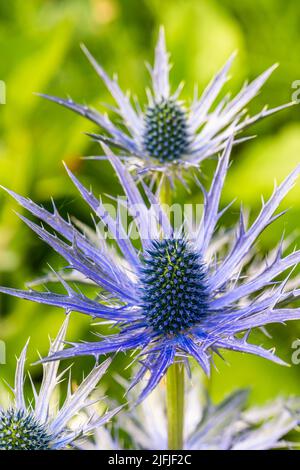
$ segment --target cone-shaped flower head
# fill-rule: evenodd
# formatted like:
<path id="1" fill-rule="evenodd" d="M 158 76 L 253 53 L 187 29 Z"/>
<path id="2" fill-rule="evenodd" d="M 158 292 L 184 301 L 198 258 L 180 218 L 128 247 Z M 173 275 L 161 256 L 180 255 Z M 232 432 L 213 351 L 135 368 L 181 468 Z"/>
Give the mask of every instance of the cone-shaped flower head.
<path id="1" fill-rule="evenodd" d="M 245 107 L 257 94 L 276 66 L 272 66 L 249 84 L 245 85 L 236 96 L 231 99 L 227 96 L 215 104 L 217 98 L 228 79 L 228 75 L 234 56 L 233 54 L 224 66 L 212 79 L 200 98 L 196 96 L 190 106 L 179 100 L 181 86 L 172 94 L 169 79 L 169 55 L 166 48 L 164 31 L 161 27 L 155 53 L 154 67 L 149 66 L 152 82 L 151 90 L 147 90 L 148 103 L 143 107 L 134 107 L 127 95 L 122 92 L 116 79 L 111 79 L 83 45 L 83 50 L 99 76 L 103 81 L 117 104 L 115 110 L 122 125 L 118 126 L 106 115 L 77 103 L 70 99 L 63 99 L 47 95 L 43 96 L 68 108 L 96 123 L 105 134 L 92 134 L 93 139 L 110 144 L 120 149 L 120 156 L 141 173 L 153 173 L 162 172 L 172 180 L 174 176 L 184 181 L 181 171 L 192 166 L 198 166 L 201 161 L 215 154 L 224 148 L 227 139 L 260 119 L 288 106 L 292 103 L 268 110 L 264 108 L 261 112 L 251 117 L 247 116 Z M 245 140 L 245 138 L 239 138 L 235 143 Z"/>
<path id="2" fill-rule="evenodd" d="M 43 378 L 39 393 L 32 383 L 34 402 L 27 403 L 24 391 L 24 372 L 28 341 L 16 363 L 15 384 L 13 390 L 14 400 L 7 409 L 0 408 L 0 450 L 43 450 L 67 448 L 79 437 L 86 436 L 95 429 L 108 421 L 119 409 L 114 410 L 101 416 L 97 415 L 91 416 L 86 415 L 86 419 L 74 426 L 70 426 L 70 422 L 75 418 L 80 411 L 84 412 L 91 402 L 89 397 L 112 361 L 109 359 L 93 369 L 91 373 L 87 376 L 73 393 L 69 387 L 66 399 L 60 408 L 55 405 L 53 398 L 59 384 L 63 377 L 64 373 L 58 373 L 59 361 L 43 365 Z M 62 349 L 68 322 L 67 318 L 51 346 L 49 353 L 53 354 L 57 353 Z"/>
<path id="3" fill-rule="evenodd" d="M 101 230 L 97 231 L 98 239 L 87 230 L 83 232 L 61 217 L 55 207 L 53 213 L 10 191 L 11 195 L 25 208 L 55 230 L 56 235 L 22 216 L 23 221 L 66 260 L 78 279 L 87 279 L 94 284 L 99 296 L 91 298 L 71 286 L 63 275 L 57 274 L 67 294 L 32 290 L 26 291 L 2 288 L 2 292 L 38 302 L 62 307 L 68 311 L 76 311 L 110 322 L 120 328 L 118 332 L 90 343 L 72 343 L 72 347 L 50 354 L 51 360 L 90 354 L 98 358 L 104 354 L 138 350 L 141 367 L 131 385 L 137 384 L 150 370 L 150 376 L 141 399 L 154 389 L 174 361 L 188 361 L 188 357 L 193 357 L 209 375 L 212 353 L 223 349 L 253 354 L 283 364 L 274 352 L 249 342 L 249 332 L 254 328 L 300 318 L 300 308 L 287 307 L 300 292 L 290 287 L 286 280 L 278 282 L 278 277 L 300 262 L 300 250 L 283 256 L 283 241 L 266 261 L 257 266 L 256 240 L 263 230 L 279 217 L 276 211 L 282 200 L 292 187 L 300 172 L 300 165 L 276 188 L 268 201 L 263 203 L 260 213 L 248 229 L 242 209 L 237 227 L 220 233 L 216 228 L 225 209 L 219 208 L 222 189 L 227 172 L 232 140 L 230 140 L 220 158 L 209 191 L 204 191 L 204 208 L 200 222 L 186 218 L 179 228 L 171 224 L 169 215 L 147 186 L 143 183 L 143 194 L 151 202 L 146 204 L 133 178 L 119 158 L 105 148 L 128 199 L 122 199 L 117 214 L 113 216 L 101 201 L 83 186 L 69 170 L 69 175 L 84 199 L 108 229 L 119 251 L 112 251 L 112 244 L 100 238 Z M 133 219 L 139 236 L 140 246 L 133 242 L 133 235 L 129 236 L 126 223 L 121 215 L 125 205 Z"/>

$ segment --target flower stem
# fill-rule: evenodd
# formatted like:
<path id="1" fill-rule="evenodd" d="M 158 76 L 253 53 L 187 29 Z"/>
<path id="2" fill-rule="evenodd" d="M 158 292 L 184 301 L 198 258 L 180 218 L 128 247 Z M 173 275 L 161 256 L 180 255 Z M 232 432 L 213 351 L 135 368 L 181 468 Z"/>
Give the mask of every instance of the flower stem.
<path id="1" fill-rule="evenodd" d="M 166 178 L 165 177 L 161 187 L 160 194 L 160 200 L 161 204 L 172 206 L 172 193 L 170 181 Z"/>
<path id="2" fill-rule="evenodd" d="M 167 407 L 168 429 L 168 448 L 171 450 L 181 450 L 183 447 L 183 436 L 184 414 L 184 365 L 181 363 L 174 363 L 169 368 L 167 372 Z"/>
<path id="3" fill-rule="evenodd" d="M 167 405 L 168 433 L 168 448 L 171 450 L 181 450 L 183 447 L 183 436 L 184 414 L 184 366 L 181 362 L 176 362 L 170 366 L 167 372 L 167 391 L 166 395 Z M 161 189 L 160 198 L 161 203 L 171 206 L 172 204 L 172 192 L 170 183 L 166 177 Z"/>

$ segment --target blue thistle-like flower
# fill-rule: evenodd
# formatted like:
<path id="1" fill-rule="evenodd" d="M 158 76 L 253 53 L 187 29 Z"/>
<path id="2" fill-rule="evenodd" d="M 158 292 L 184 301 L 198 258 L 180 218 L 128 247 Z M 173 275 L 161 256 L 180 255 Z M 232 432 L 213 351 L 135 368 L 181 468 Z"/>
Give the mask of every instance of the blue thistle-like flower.
<path id="1" fill-rule="evenodd" d="M 283 449 L 295 447 L 299 443 L 289 441 L 287 437 L 288 433 L 298 428 L 300 421 L 300 401 L 298 397 L 278 398 L 264 405 L 257 407 L 247 407 L 249 391 L 244 389 L 233 392 L 217 405 L 213 404 L 210 399 L 202 377 L 193 370 L 193 381 L 186 381 L 185 394 L 186 392 L 185 409 L 184 440 L 183 449 L 188 450 L 265 450 L 278 448 Z M 166 401 L 166 384 L 162 382 L 138 407 L 130 411 L 128 415 L 118 414 L 119 427 L 127 432 L 131 436 L 135 449 L 156 449 L 163 450 L 168 448 Z"/>
<path id="2" fill-rule="evenodd" d="M 55 207 L 52 213 L 23 197 L 8 191 L 21 205 L 53 229 L 56 234 L 22 216 L 24 222 L 65 259 L 77 279 L 87 279 L 99 288 L 99 296 L 93 299 L 71 286 L 63 275 L 56 273 L 67 294 L 57 294 L 51 291 L 19 290 L 1 287 L 1 292 L 37 302 L 62 307 L 68 312 L 75 311 L 108 321 L 121 330 L 95 342 L 72 343 L 71 347 L 55 352 L 46 360 L 53 360 L 84 355 L 93 355 L 96 359 L 105 354 L 139 350 L 137 359 L 141 359 L 141 368 L 132 382 L 132 387 L 150 372 L 149 380 L 139 399 L 145 398 L 156 386 L 174 361 L 186 361 L 192 356 L 209 375 L 212 354 L 222 349 L 254 354 L 281 364 L 286 364 L 271 351 L 249 342 L 249 332 L 254 328 L 300 318 L 300 309 L 285 306 L 299 295 L 299 290 L 290 288 L 287 279 L 278 281 L 278 277 L 300 262 L 300 249 L 283 256 L 283 240 L 265 263 L 257 267 L 254 247 L 261 232 L 282 214 L 274 214 L 283 198 L 290 190 L 300 173 L 300 165 L 276 188 L 268 201 L 263 203 L 260 213 L 248 229 L 242 208 L 237 227 L 220 236 L 216 228 L 225 209 L 219 209 L 220 198 L 227 171 L 232 143 L 231 138 L 219 160 L 210 188 L 204 192 L 204 208 L 201 220 L 189 234 L 190 223 L 181 229 L 174 229 L 162 206 L 147 186 L 143 183 L 143 193 L 151 204 L 146 204 L 135 181 L 120 159 L 104 146 L 107 155 L 127 195 L 126 205 L 137 226 L 142 248 L 136 247 L 129 235 L 119 212 L 114 216 L 107 211 L 103 203 L 81 184 L 68 169 L 69 175 L 82 196 L 98 217 L 108 228 L 118 247 L 118 252 L 112 252 L 111 244 L 89 236 L 89 231 L 83 232 L 61 217 Z"/>
<path id="3" fill-rule="evenodd" d="M 43 378 L 39 393 L 35 388 L 32 382 L 34 401 L 27 405 L 24 394 L 24 372 L 28 342 L 27 342 L 17 362 L 14 389 L 13 387 L 14 400 L 7 409 L 0 409 L 0 450 L 46 450 L 66 448 L 75 442 L 77 438 L 88 435 L 95 429 L 105 423 L 118 412 L 120 407 L 101 416 L 99 414 L 90 416 L 86 414 L 86 410 L 92 402 L 89 397 L 107 369 L 110 364 L 111 360 L 109 359 L 93 369 L 89 375 L 83 380 L 73 394 L 69 386 L 66 399 L 59 409 L 52 402 L 53 396 L 65 372 L 58 374 L 59 361 L 43 365 Z M 51 344 L 49 355 L 56 354 L 62 349 L 68 323 L 68 317 L 63 324 L 56 338 Z M 85 416 L 84 421 L 70 426 L 70 422 L 76 417 L 79 412 L 83 412 Z"/>
<path id="4" fill-rule="evenodd" d="M 203 375 L 194 367 L 192 381 L 186 377 L 185 390 L 185 415 L 183 435 L 183 449 L 188 450 L 261 450 L 298 448 L 297 435 L 292 437 L 289 433 L 299 431 L 300 417 L 300 397 L 279 397 L 258 407 L 248 406 L 249 390 L 239 389 L 230 394 L 222 401 L 216 405 L 211 402 Z M 116 419 L 115 428 L 124 431 L 130 437 L 131 443 L 130 448 L 145 450 L 164 450 L 168 448 L 168 422 L 166 405 L 166 384 L 163 380 L 150 395 L 137 407 L 133 407 L 126 413 L 119 413 Z M 124 443 L 120 437 L 121 433 L 111 433 L 108 429 L 102 428 L 100 433 L 84 439 L 80 442 L 80 449 L 93 450 L 116 450 L 124 448 Z M 132 401 L 137 400 L 141 385 L 134 390 Z M 130 384 L 119 376 L 119 381 L 126 390 Z"/>
<path id="5" fill-rule="evenodd" d="M 296 103 L 289 103 L 269 110 L 265 108 L 255 116 L 247 116 L 245 107 L 258 93 L 277 65 L 272 66 L 249 84 L 246 84 L 234 98 L 225 97 L 214 107 L 215 102 L 228 78 L 228 73 L 234 58 L 233 54 L 211 81 L 200 98 L 195 97 L 193 103 L 188 108 L 179 98 L 182 85 L 172 94 L 170 90 L 169 75 L 169 55 L 166 48 L 164 31 L 161 27 L 155 53 L 154 67 L 149 66 L 152 81 L 152 91 L 147 90 L 148 103 L 143 110 L 139 104 L 135 109 L 127 95 L 123 93 L 115 79 L 111 79 L 83 45 L 82 49 L 99 76 L 103 81 L 117 104 L 115 111 L 122 120 L 122 126 L 115 125 L 108 116 L 71 100 L 59 98 L 43 94 L 40 95 L 72 110 L 97 124 L 106 134 L 90 134 L 95 140 L 109 144 L 120 149 L 120 155 L 141 174 L 161 172 L 171 180 L 176 176 L 184 183 L 183 170 L 194 166 L 198 167 L 199 163 L 223 149 L 228 138 L 263 118 Z M 238 138 L 235 143 L 242 142 L 248 138 Z"/>

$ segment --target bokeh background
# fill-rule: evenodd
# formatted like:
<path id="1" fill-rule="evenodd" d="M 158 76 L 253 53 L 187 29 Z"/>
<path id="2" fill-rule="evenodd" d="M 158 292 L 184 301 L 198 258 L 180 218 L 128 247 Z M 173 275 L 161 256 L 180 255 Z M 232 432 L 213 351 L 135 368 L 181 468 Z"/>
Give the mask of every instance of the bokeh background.
<path id="1" fill-rule="evenodd" d="M 164 24 L 173 64 L 171 79 L 174 88 L 183 78 L 186 84 L 183 93 L 183 99 L 191 100 L 195 83 L 202 89 L 235 49 L 238 53 L 226 91 L 236 92 L 246 79 L 252 79 L 273 63 L 279 62 L 279 66 L 250 107 L 251 113 L 260 110 L 265 103 L 274 106 L 291 101 L 294 81 L 300 79 L 299 51 L 300 47 L 300 5 L 298 0 L 153 0 L 12 0 L 0 3 L 0 42 L 1 46 L 0 79 L 5 81 L 7 89 L 6 105 L 0 105 L 0 183 L 47 206 L 52 196 L 63 214 L 70 213 L 91 224 L 89 211 L 68 180 L 62 165 L 63 159 L 87 185 L 91 185 L 96 192 L 117 194 L 119 189 L 112 171 L 105 164 L 82 160 L 81 156 L 98 153 L 98 149 L 83 132 L 95 130 L 92 124 L 66 110 L 35 96 L 33 92 L 43 92 L 64 97 L 68 95 L 78 101 L 101 107 L 101 102 L 113 102 L 78 47 L 82 41 L 111 74 L 117 71 L 122 88 L 131 88 L 142 101 L 149 78 L 144 63 L 153 60 L 153 52 L 159 25 Z M 300 160 L 300 108 L 296 106 L 264 120 L 250 130 L 259 137 L 235 149 L 223 197 L 224 205 L 236 197 L 236 202 L 223 221 L 225 225 L 236 219 L 241 201 L 255 214 L 260 208 L 260 195 L 269 196 L 276 178 L 279 182 Z M 14 211 L 21 209 L 2 192 L 0 196 L 0 284 L 24 288 L 25 283 L 45 273 L 50 263 L 56 270 L 63 266 L 63 260 L 57 256 L 20 222 Z M 47 352 L 48 338 L 56 333 L 64 315 L 64 311 L 1 296 L 0 339 L 7 343 L 7 365 L 0 365 L 0 377 L 12 383 L 16 356 L 30 335 L 29 363 Z M 300 365 L 286 368 L 271 364 L 262 359 L 226 353 L 226 362 L 216 359 L 218 370 L 214 372 L 210 384 L 213 399 L 218 401 L 230 391 L 240 386 L 252 388 L 251 402 L 260 403 L 280 394 L 300 394 Z M 300 182 L 285 200 L 281 208 L 290 208 L 289 212 L 261 236 L 259 247 L 262 253 L 273 247 L 283 231 L 299 242 L 300 214 Z M 291 345 L 300 335 L 300 322 L 270 328 L 271 340 L 256 332 L 252 339 L 270 347 L 276 343 L 278 354 L 290 363 L 293 350 Z M 73 314 L 68 340 L 93 339 L 89 320 L 78 314 Z M 73 368 L 75 381 L 91 366 L 91 359 L 78 359 Z M 129 376 L 130 370 L 125 370 L 128 359 L 120 356 L 113 365 L 114 370 Z M 112 395 L 120 393 L 112 375 L 107 375 L 105 386 Z M 33 367 L 31 372 L 35 381 L 40 379 L 40 367 Z M 183 201 L 194 197 L 180 190 L 177 196 Z M 203 176 L 208 178 L 212 163 L 203 168 Z"/>

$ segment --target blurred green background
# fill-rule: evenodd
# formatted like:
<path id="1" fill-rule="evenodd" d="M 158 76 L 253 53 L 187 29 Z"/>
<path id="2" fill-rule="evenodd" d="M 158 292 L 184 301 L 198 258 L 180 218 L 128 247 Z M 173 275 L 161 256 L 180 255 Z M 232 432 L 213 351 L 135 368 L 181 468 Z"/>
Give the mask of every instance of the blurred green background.
<path id="1" fill-rule="evenodd" d="M 182 95 L 187 101 L 192 97 L 195 82 L 202 89 L 234 50 L 238 51 L 227 90 L 237 91 L 245 79 L 252 79 L 276 61 L 281 64 L 250 106 L 251 113 L 260 110 L 265 103 L 274 106 L 290 101 L 293 93 L 292 83 L 300 77 L 299 55 L 300 45 L 300 3 L 296 0 L 175 0 L 12 0 L 0 3 L 0 40 L 1 46 L 0 79 L 5 81 L 7 89 L 6 105 L 0 105 L 0 183 L 47 206 L 51 195 L 64 215 L 69 212 L 90 223 L 89 211 L 68 180 L 61 162 L 65 160 L 81 179 L 98 193 L 117 193 L 116 180 L 109 168 L 101 163 L 81 160 L 81 156 L 94 154 L 99 150 L 83 133 L 95 129 L 90 123 L 72 113 L 36 96 L 33 92 L 43 92 L 64 97 L 69 95 L 77 101 L 99 106 L 105 101 L 114 104 L 79 48 L 81 42 L 85 43 L 110 74 L 117 71 L 122 88 L 131 88 L 143 101 L 145 87 L 150 81 L 143 62 L 151 62 L 159 25 L 164 24 L 173 65 L 171 80 L 174 87 L 183 79 L 187 82 Z M 258 138 L 235 149 L 223 197 L 223 204 L 238 198 L 223 223 L 234 221 L 241 200 L 254 214 L 259 210 L 260 195 L 269 196 L 275 179 L 280 181 L 300 160 L 300 110 L 298 106 L 275 115 L 250 129 Z M 63 260 L 57 256 L 20 222 L 13 210 L 21 210 L 2 192 L 0 196 L 0 284 L 18 287 L 46 272 L 48 262 L 56 269 L 63 266 Z M 271 364 L 264 360 L 232 353 L 224 355 L 229 363 L 218 360 L 210 385 L 213 397 L 216 401 L 238 386 L 252 386 L 252 402 L 259 403 L 279 394 L 300 394 L 300 365 L 286 368 Z M 7 344 L 7 365 L 0 365 L 0 376 L 11 382 L 15 366 L 15 358 L 30 335 L 29 363 L 35 359 L 37 350 L 43 355 L 47 354 L 48 336 L 54 336 L 65 314 L 60 310 L 1 296 L 0 338 Z M 298 235 L 300 208 L 300 183 L 284 201 L 283 207 L 292 209 L 261 237 L 259 248 L 264 251 L 272 248 L 283 232 Z M 267 339 L 258 332 L 252 339 L 270 347 L 275 343 L 280 356 L 290 362 L 292 353 L 291 344 L 300 334 L 300 322 L 293 322 L 286 326 L 277 326 L 271 329 L 272 339 Z M 89 320 L 78 314 L 73 314 L 68 340 L 93 339 Z M 76 379 L 93 363 L 90 359 L 78 359 L 73 368 Z M 114 363 L 114 369 L 120 372 L 129 361 L 120 356 Z M 107 375 L 106 387 L 117 393 L 114 380 Z M 33 367 L 33 378 L 39 381 L 40 367 Z M 181 190 L 179 198 L 188 200 L 189 196 Z"/>

